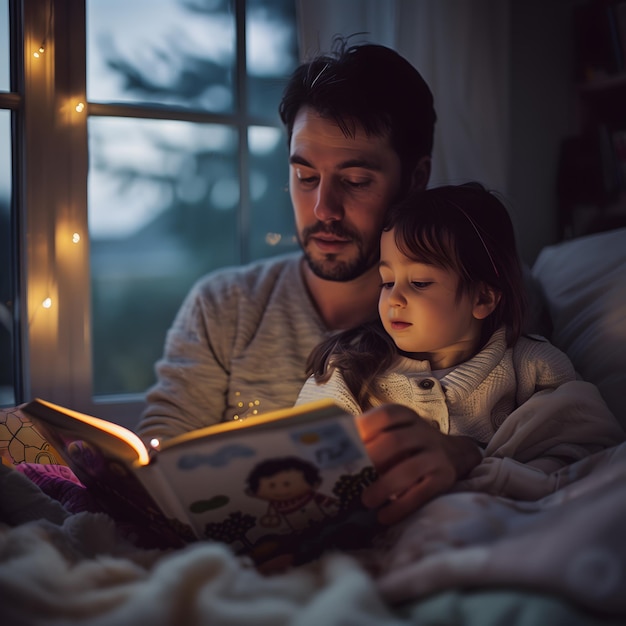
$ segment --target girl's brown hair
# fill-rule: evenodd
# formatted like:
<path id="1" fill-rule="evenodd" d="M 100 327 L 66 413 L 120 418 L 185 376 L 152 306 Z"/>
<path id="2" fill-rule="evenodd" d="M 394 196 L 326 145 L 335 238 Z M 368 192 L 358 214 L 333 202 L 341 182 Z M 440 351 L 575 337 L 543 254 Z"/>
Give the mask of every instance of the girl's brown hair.
<path id="1" fill-rule="evenodd" d="M 483 320 L 481 348 L 500 325 L 506 327 L 508 345 L 512 346 L 522 333 L 526 306 L 522 267 L 517 252 L 513 226 L 506 207 L 495 195 L 477 183 L 445 186 L 412 193 L 390 209 L 384 231 L 394 230 L 395 244 L 404 255 L 414 260 L 454 271 L 459 277 L 459 296 L 464 292 L 470 293 L 486 285 L 501 295 L 495 310 Z M 362 409 L 371 406 L 370 398 L 375 392 L 375 380 L 389 368 L 397 351 L 395 344 L 384 330 L 381 323 L 376 322 L 336 334 L 324 341 L 313 350 L 307 363 L 307 374 L 313 374 L 318 382 L 326 381 L 337 367 Z"/>

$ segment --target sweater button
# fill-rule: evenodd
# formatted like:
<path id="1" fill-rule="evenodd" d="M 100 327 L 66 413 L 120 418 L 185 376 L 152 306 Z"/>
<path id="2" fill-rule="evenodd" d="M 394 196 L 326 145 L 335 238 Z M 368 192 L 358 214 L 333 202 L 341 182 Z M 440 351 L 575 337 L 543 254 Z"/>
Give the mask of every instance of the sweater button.
<path id="1" fill-rule="evenodd" d="M 423 379 L 418 383 L 419 387 L 425 390 L 433 389 L 434 385 L 434 381 L 430 379 L 426 378 L 424 379 Z"/>

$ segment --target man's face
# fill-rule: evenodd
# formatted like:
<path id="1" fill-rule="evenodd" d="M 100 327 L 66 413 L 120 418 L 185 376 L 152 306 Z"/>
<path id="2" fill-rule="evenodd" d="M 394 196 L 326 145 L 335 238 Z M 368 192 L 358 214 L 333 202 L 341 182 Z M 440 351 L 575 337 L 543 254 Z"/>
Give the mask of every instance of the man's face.
<path id="1" fill-rule="evenodd" d="M 334 121 L 322 118 L 312 109 L 304 107 L 298 113 L 295 119 L 290 147 L 290 193 L 293 205 L 298 239 L 310 267 L 316 275 L 326 280 L 347 281 L 357 277 L 378 262 L 380 235 L 386 212 L 399 193 L 401 177 L 400 159 L 391 146 L 388 137 L 369 137 L 358 127 L 354 138 L 346 137 Z"/>

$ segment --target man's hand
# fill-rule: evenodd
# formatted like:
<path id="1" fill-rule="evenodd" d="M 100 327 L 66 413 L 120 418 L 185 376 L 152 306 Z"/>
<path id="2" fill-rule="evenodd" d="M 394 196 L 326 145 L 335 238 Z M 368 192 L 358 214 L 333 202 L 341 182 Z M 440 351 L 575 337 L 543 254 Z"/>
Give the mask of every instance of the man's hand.
<path id="1" fill-rule="evenodd" d="M 468 474 L 483 458 L 477 445 L 469 438 L 443 434 L 417 415 L 413 410 L 401 405 L 388 404 L 370 410 L 359 417 L 357 423 L 363 441 L 379 475 L 379 479 L 363 491 L 362 500 L 366 507 L 378 509 L 378 521 L 383 524 L 392 524 L 399 521 L 423 505 L 432 498 L 450 489 L 456 481 Z"/>

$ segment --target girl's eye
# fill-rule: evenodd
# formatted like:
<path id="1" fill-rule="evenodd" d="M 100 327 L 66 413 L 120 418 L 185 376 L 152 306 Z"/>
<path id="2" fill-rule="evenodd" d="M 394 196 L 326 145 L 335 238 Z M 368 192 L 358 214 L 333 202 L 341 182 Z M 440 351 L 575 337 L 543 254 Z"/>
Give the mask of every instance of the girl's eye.
<path id="1" fill-rule="evenodd" d="M 394 283 L 392 282 L 382 282 L 381 285 L 381 289 L 390 289 L 393 287 Z"/>
<path id="2" fill-rule="evenodd" d="M 411 283 L 415 288 L 420 289 L 425 289 L 429 286 L 432 285 L 432 282 L 416 281 L 412 281 L 412 283 Z"/>

